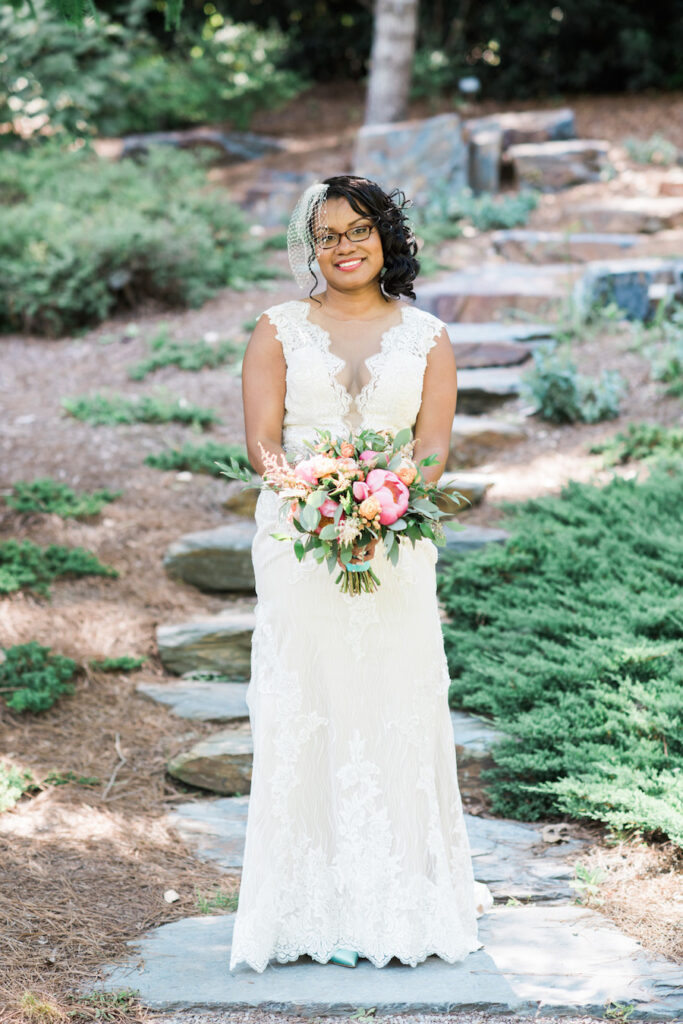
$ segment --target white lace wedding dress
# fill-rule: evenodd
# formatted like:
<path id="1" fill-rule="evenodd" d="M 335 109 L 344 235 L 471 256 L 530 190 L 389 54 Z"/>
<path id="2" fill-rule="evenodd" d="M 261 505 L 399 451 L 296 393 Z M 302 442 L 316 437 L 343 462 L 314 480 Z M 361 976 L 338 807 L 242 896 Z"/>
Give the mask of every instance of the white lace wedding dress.
<path id="1" fill-rule="evenodd" d="M 284 963 L 305 954 L 324 964 L 338 945 L 355 950 L 380 968 L 393 957 L 413 967 L 433 953 L 452 964 L 479 947 L 476 918 L 493 903 L 487 887 L 474 881 L 456 774 L 455 748 L 447 699 L 449 683 L 435 585 L 436 546 L 428 539 L 402 545 L 397 567 L 391 566 L 379 541 L 372 564 L 382 583 L 376 594 L 342 595 L 327 567 L 309 555 L 299 564 L 289 542 L 271 538 L 270 531 L 295 532 L 277 516 L 279 500 L 273 492 L 261 491 L 256 506 L 257 531 L 252 547 L 257 599 L 247 700 L 253 736 L 254 756 L 243 871 L 230 958 L 230 971 L 242 962 L 261 973 L 271 959 Z M 300 440 L 315 440 L 315 427 L 346 435 L 350 425 L 396 430 L 414 425 L 419 409 L 427 354 L 443 324 L 439 319 L 402 301 L 401 322 L 382 334 L 380 351 L 365 360 L 371 377 L 355 399 L 336 379 L 345 362 L 330 351 L 330 333 L 310 320 L 310 304 L 294 299 L 265 310 L 282 344 L 287 366 L 283 446 L 289 459 L 310 455 Z"/>

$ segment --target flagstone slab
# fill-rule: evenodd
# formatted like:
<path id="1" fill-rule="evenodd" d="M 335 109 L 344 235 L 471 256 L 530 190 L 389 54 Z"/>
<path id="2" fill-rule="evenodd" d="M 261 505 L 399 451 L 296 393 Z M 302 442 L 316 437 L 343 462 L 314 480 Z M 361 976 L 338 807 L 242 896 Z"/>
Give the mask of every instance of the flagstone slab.
<path id="1" fill-rule="evenodd" d="M 251 640 L 255 621 L 253 609 L 247 610 L 227 609 L 217 615 L 198 618 L 184 623 L 161 625 L 157 628 L 157 645 L 160 658 L 165 669 L 171 673 L 179 675 L 199 669 L 220 671 L 235 681 L 248 679 L 250 674 Z"/>
<path id="2" fill-rule="evenodd" d="M 542 142 L 556 140 L 572 139 L 576 136 L 574 111 L 570 108 L 551 109 L 501 112 L 476 118 L 467 119 L 463 123 L 463 134 L 468 141 L 476 133 L 485 130 L 497 129 L 502 133 L 501 143 L 503 151 L 516 144 Z"/>
<path id="3" fill-rule="evenodd" d="M 469 415 L 485 414 L 498 407 L 506 401 L 518 396 L 520 392 L 522 375 L 526 367 L 512 366 L 462 370 L 458 374 L 458 386 L 457 407 L 459 413 Z"/>
<path id="4" fill-rule="evenodd" d="M 594 201 L 565 205 L 562 211 L 564 220 L 580 226 L 585 230 L 599 232 L 654 233 L 683 227 L 683 198 L 664 196 L 636 196 L 630 197 L 616 196 L 603 198 L 598 202 Z"/>
<path id="5" fill-rule="evenodd" d="M 571 139 L 514 144 L 508 148 L 505 155 L 506 162 L 512 163 L 518 184 L 550 192 L 560 190 L 571 186 L 600 180 L 608 166 L 609 145 L 607 141 L 595 139 Z"/>
<path id="6" fill-rule="evenodd" d="M 161 926 L 130 942 L 131 956 L 125 963 L 104 966 L 104 977 L 88 982 L 83 991 L 137 990 L 143 1006 L 163 1010 L 197 1009 L 244 1010 L 251 1008 L 313 1017 L 325 1014 L 348 1015 L 361 1006 L 375 1008 L 376 1014 L 420 1012 L 453 1013 L 463 1009 L 532 1015 L 542 1009 L 543 1013 L 603 1015 L 612 1003 L 633 1007 L 629 1019 L 676 1019 L 683 1011 L 683 983 L 680 966 L 648 952 L 595 911 L 573 906 L 495 907 L 479 920 L 479 938 L 484 946 L 454 965 L 433 954 L 413 968 L 394 958 L 381 969 L 362 958 L 353 970 L 333 963 L 319 963 L 306 954 L 285 964 L 272 960 L 261 974 L 243 963 L 228 970 L 235 914 L 190 917 Z"/>
<path id="7" fill-rule="evenodd" d="M 643 236 L 639 234 L 616 233 L 543 231 L 524 229 L 502 229 L 491 233 L 491 242 L 495 251 L 509 260 L 526 260 L 532 262 L 555 262 L 563 259 L 573 262 L 586 261 L 619 256 L 628 253 L 642 245 Z"/>
<path id="8" fill-rule="evenodd" d="M 190 750 L 181 752 L 168 762 L 167 769 L 172 776 L 187 784 L 222 794 L 241 795 L 250 791 L 253 760 L 253 742 L 250 729 L 242 730 L 226 729 L 197 742 Z"/>
<path id="9" fill-rule="evenodd" d="M 546 344 L 553 339 L 556 326 L 546 323 L 526 323 L 518 322 L 508 323 L 496 321 L 484 322 L 452 322 L 446 323 L 447 330 L 452 343 L 525 342 L 528 346 L 541 343 Z"/>
<path id="10" fill-rule="evenodd" d="M 456 414 L 453 421 L 449 453 L 446 463 L 446 471 L 457 471 L 463 467 L 476 465 L 487 461 L 501 450 L 518 444 L 527 437 L 527 431 L 521 421 L 510 421 L 483 415 L 477 416 L 462 414 Z"/>
<path id="11" fill-rule="evenodd" d="M 180 717 L 197 720 L 223 722 L 247 718 L 249 713 L 246 701 L 247 682 L 219 681 L 210 681 L 187 679 L 159 682 L 139 682 L 136 691 L 153 700 L 166 705 L 172 712 Z"/>
<path id="12" fill-rule="evenodd" d="M 557 317 L 562 309 L 571 284 L 579 272 L 579 266 L 572 264 L 550 264 L 530 266 L 526 263 L 490 263 L 447 274 L 434 281 L 429 281 L 416 286 L 416 304 L 445 322 L 486 321 L 501 319 L 512 310 L 520 310 L 525 313 Z"/>
<path id="13" fill-rule="evenodd" d="M 437 570 L 441 568 L 444 562 L 454 555 L 465 554 L 472 552 L 491 543 L 505 543 L 509 536 L 508 532 L 500 528 L 479 526 L 468 524 L 462 530 L 454 531 L 446 529 L 447 543 L 438 549 Z"/>
<path id="14" fill-rule="evenodd" d="M 543 839 L 543 826 L 464 814 L 475 878 L 488 885 L 495 898 L 550 902 L 570 902 L 575 894 L 569 883 L 574 877 L 572 858 L 582 850 L 584 843 L 568 837 L 558 844 L 547 844 Z M 167 820 L 181 836 L 199 859 L 211 862 L 224 871 L 241 870 L 248 808 L 248 794 L 181 804 L 167 815 Z"/>
<path id="15" fill-rule="evenodd" d="M 506 342 L 502 341 L 481 343 L 457 341 L 451 343 L 458 369 L 463 369 L 498 366 L 517 365 L 522 363 L 529 359 L 533 351 L 533 347 L 521 341 Z"/>

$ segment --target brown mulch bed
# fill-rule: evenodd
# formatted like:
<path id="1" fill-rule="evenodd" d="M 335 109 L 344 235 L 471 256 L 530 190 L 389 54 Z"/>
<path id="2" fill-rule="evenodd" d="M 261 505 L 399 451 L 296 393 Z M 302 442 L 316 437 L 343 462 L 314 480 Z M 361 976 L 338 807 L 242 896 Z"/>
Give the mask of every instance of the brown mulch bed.
<path id="1" fill-rule="evenodd" d="M 109 387 L 132 395 L 150 392 L 158 383 L 198 404 L 216 408 L 224 421 L 204 436 L 227 442 L 244 443 L 240 381 L 226 369 L 186 374 L 167 367 L 139 383 L 128 380 L 125 367 L 143 357 L 146 341 L 166 322 L 173 338 L 200 338 L 207 330 L 243 341 L 243 324 L 270 305 L 295 295 L 290 281 L 286 278 L 270 287 L 220 293 L 198 310 L 169 313 L 152 305 L 112 319 L 78 338 L 47 339 L 7 335 L 0 338 L 2 417 L 0 433 L 5 494 L 15 481 L 49 475 L 83 491 L 106 486 L 124 493 L 91 522 L 63 521 L 57 516 L 20 516 L 0 505 L 0 540 L 13 538 L 86 547 L 120 572 L 118 578 L 87 577 L 53 582 L 50 600 L 21 591 L 0 600 L 0 639 L 4 646 L 35 639 L 83 664 L 75 692 L 44 714 L 21 716 L 0 707 L 0 748 L 4 757 L 42 782 L 51 771 L 99 778 L 97 785 L 49 783 L 0 817 L 0 946 L 0 1019 L 6 1024 L 29 1020 L 97 1019 L 97 1005 L 79 1002 L 80 1017 L 68 1017 L 71 993 L 96 976 L 101 965 L 128 956 L 126 942 L 161 924 L 199 912 L 196 894 L 236 893 L 238 879 L 194 858 L 164 820 L 165 809 L 180 801 L 211 798 L 171 780 L 165 771 L 166 760 L 191 742 L 216 730 L 216 724 L 183 721 L 135 692 L 138 679 L 165 677 L 155 648 L 155 626 L 221 610 L 228 601 L 249 606 L 254 598 L 204 594 L 168 578 L 160 564 L 168 544 L 184 532 L 216 526 L 232 518 L 222 503 L 239 485 L 199 475 L 184 479 L 143 466 L 144 454 L 200 437 L 181 425 L 92 427 L 63 414 L 59 398 Z M 500 501 L 556 492 L 567 479 L 607 479 L 599 457 L 586 454 L 588 445 L 641 418 L 668 424 L 681 422 L 681 405 L 651 383 L 647 361 L 630 348 L 625 334 L 586 336 L 574 349 L 583 372 L 619 367 L 630 383 L 619 421 L 559 428 L 527 418 L 528 440 L 499 454 L 484 468 L 495 480 L 485 503 L 462 514 L 465 521 L 491 526 L 501 519 Z M 666 846 L 609 848 L 598 826 L 590 826 L 596 842 L 591 855 L 609 871 L 599 909 L 654 951 L 682 957 L 672 932 L 671 915 L 682 899 L 680 864 Z M 300 149 L 255 163 L 293 169 L 312 166 L 323 175 L 350 170 L 350 146 L 363 109 L 359 89 L 348 120 L 348 94 L 327 89 L 279 115 L 260 115 L 253 129 L 296 136 Z M 683 106 L 683 97 L 619 98 L 571 98 L 581 135 L 619 140 L 631 133 L 646 137 L 656 129 L 677 142 L 673 105 Z M 146 656 L 149 664 L 136 674 L 107 674 L 87 668 L 88 659 L 124 654 Z M 215 167 L 211 176 L 239 192 L 257 168 Z M 123 1005 L 110 1011 L 110 1020 L 131 1023 L 155 1018 L 146 1008 Z M 19 1008 L 26 990 L 45 997 L 55 1007 L 54 1015 Z M 272 265 L 286 270 L 285 254 L 272 252 Z M 469 258 L 481 258 L 481 240 L 474 239 Z M 130 339 L 125 326 L 134 319 L 140 334 Z M 167 889 L 178 891 L 178 902 L 165 903 Z M 505 411 L 523 413 L 523 402 L 512 402 Z M 433 112 L 422 105 L 414 105 L 413 117 Z M 322 118 L 326 138 L 316 132 Z"/>

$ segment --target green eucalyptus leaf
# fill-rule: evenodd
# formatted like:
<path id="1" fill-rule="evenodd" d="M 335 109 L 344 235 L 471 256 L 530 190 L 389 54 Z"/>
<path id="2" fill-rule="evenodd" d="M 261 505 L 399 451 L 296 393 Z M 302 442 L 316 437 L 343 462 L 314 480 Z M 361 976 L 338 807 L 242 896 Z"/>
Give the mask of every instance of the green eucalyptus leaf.
<path id="1" fill-rule="evenodd" d="M 297 558 L 300 562 L 304 557 L 304 546 L 301 540 L 297 539 L 294 543 L 294 551 Z"/>
<path id="2" fill-rule="evenodd" d="M 394 523 L 388 524 L 388 529 L 394 531 L 400 531 L 404 530 L 408 528 L 408 524 L 405 519 L 401 518 L 397 519 Z"/>
<path id="3" fill-rule="evenodd" d="M 393 445 L 393 450 L 395 451 L 410 441 L 412 436 L 411 428 L 407 427 L 401 430 L 396 434 Z"/>

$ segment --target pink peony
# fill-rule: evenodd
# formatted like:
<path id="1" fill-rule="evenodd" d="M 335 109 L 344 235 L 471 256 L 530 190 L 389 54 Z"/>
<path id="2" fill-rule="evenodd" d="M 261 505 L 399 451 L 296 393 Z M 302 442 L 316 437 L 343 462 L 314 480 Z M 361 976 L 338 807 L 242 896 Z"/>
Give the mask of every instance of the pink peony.
<path id="1" fill-rule="evenodd" d="M 370 489 L 366 483 L 361 481 L 354 481 L 352 489 L 354 497 L 359 501 L 366 499 L 370 493 Z"/>
<path id="2" fill-rule="evenodd" d="M 301 461 L 294 467 L 294 472 L 297 477 L 312 485 L 317 484 L 318 480 L 316 469 L 317 457 L 312 457 Z"/>
<path id="3" fill-rule="evenodd" d="M 407 509 L 409 502 L 409 489 L 399 478 L 396 474 L 390 471 L 381 469 L 374 469 L 369 472 L 366 479 L 366 483 L 371 493 L 379 499 L 382 509 L 380 516 L 380 524 L 387 525 L 396 522 Z"/>
<path id="4" fill-rule="evenodd" d="M 378 453 L 370 449 L 362 451 L 358 457 L 362 461 L 372 461 L 376 459 Z"/>
<path id="5" fill-rule="evenodd" d="M 319 507 L 320 514 L 327 517 L 333 517 L 339 503 L 328 497 Z"/>

